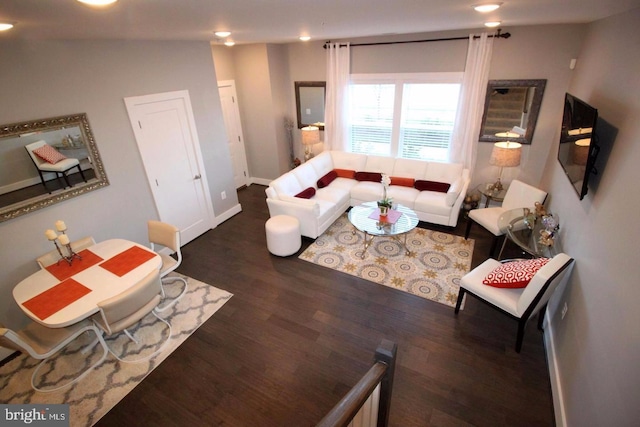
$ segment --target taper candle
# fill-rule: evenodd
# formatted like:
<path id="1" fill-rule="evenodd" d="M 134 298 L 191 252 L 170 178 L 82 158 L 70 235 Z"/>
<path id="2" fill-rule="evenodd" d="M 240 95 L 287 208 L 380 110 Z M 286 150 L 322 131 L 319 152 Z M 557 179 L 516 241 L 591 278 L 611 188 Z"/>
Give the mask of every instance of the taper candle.
<path id="1" fill-rule="evenodd" d="M 49 229 L 45 231 L 45 234 L 48 240 L 52 241 L 57 239 L 58 236 L 57 235 L 55 231 L 51 229 Z"/>
<path id="2" fill-rule="evenodd" d="M 65 231 L 67 228 L 65 222 L 61 220 L 57 220 L 55 224 L 57 230 L 61 232 Z"/>
<path id="3" fill-rule="evenodd" d="M 65 245 L 69 244 L 69 237 L 65 234 L 63 234 L 58 237 L 58 242 L 59 240 L 60 244 Z"/>

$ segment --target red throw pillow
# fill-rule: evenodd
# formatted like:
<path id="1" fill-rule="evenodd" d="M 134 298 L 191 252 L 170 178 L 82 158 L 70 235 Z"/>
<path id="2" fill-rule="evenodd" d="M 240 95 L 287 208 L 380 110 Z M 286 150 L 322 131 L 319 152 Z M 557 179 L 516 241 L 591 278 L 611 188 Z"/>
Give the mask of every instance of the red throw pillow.
<path id="1" fill-rule="evenodd" d="M 500 288 L 525 288 L 538 270 L 549 262 L 549 258 L 538 258 L 529 260 L 507 262 L 499 266 L 489 273 L 483 281 L 483 284 Z"/>
<path id="2" fill-rule="evenodd" d="M 381 182 L 382 177 L 382 173 L 372 172 L 356 172 L 355 175 L 355 180 L 360 181 Z"/>
<path id="3" fill-rule="evenodd" d="M 307 199 L 309 199 L 315 195 L 317 193 L 316 192 L 315 188 L 311 187 L 308 188 L 295 195 L 295 197 Z"/>
<path id="4" fill-rule="evenodd" d="M 451 185 L 452 184 L 439 182 L 424 180 L 416 180 L 414 186 L 417 190 L 422 191 L 433 191 L 438 192 L 447 193 Z"/>
<path id="5" fill-rule="evenodd" d="M 342 169 L 334 169 L 338 177 L 353 179 L 355 178 L 355 172 L 354 170 Z"/>
<path id="6" fill-rule="evenodd" d="M 38 157 L 51 164 L 54 164 L 67 158 L 67 157 L 60 153 L 53 147 L 47 144 L 44 145 L 34 150 L 33 149 L 33 153 L 37 155 Z"/>
<path id="7" fill-rule="evenodd" d="M 327 186 L 334 180 L 338 177 L 338 175 L 334 169 L 326 174 L 317 181 L 317 184 L 318 188 L 323 188 Z"/>
<path id="8" fill-rule="evenodd" d="M 409 178 L 395 177 L 391 176 L 391 185 L 401 186 L 410 187 L 414 187 L 415 180 L 413 178 Z"/>

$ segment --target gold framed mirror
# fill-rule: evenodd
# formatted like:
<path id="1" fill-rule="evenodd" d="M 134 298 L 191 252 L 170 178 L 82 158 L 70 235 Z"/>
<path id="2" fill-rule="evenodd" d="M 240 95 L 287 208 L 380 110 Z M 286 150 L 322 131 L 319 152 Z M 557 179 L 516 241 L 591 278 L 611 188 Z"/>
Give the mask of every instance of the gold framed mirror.
<path id="1" fill-rule="evenodd" d="M 488 84 L 483 116 L 479 138 L 483 142 L 495 142 L 505 140 L 501 137 L 497 137 L 495 133 L 514 132 L 521 136 L 510 140 L 524 144 L 531 144 L 546 84 L 546 79 L 537 79 L 535 80 L 490 80 Z"/>
<path id="2" fill-rule="evenodd" d="M 105 169 L 86 114 L 80 113 L 71 115 L 14 123 L 0 126 L 0 223 L 109 185 Z M 54 155 L 70 166 L 64 173 L 52 171 L 51 163 L 40 158 L 30 153 L 34 146 L 43 145 L 43 141 L 54 150 Z"/>

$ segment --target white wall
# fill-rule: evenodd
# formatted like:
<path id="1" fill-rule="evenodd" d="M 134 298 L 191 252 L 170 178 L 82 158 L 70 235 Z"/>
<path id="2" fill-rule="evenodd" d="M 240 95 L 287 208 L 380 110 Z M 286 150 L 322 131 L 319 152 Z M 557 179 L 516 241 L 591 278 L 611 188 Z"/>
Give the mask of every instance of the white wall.
<path id="1" fill-rule="evenodd" d="M 550 157 L 546 165 L 544 183 L 551 195 L 550 209 L 560 215 L 562 248 L 577 261 L 564 294 L 558 294 L 550 304 L 552 344 L 562 397 L 562 408 L 568 426 L 637 426 L 640 420 L 640 362 L 640 311 L 637 306 L 640 299 L 638 252 L 640 248 L 640 227 L 635 220 L 640 208 L 637 185 L 639 176 L 640 150 L 640 8 L 631 12 L 617 15 L 589 25 L 568 92 L 597 108 L 600 116 L 618 130 L 607 162 L 597 162 L 600 175 L 584 200 L 580 201 L 556 159 Z M 566 317 L 562 320 L 559 311 L 565 301 L 568 307 Z M 557 150 L 558 143 L 554 141 L 553 150 Z"/>
<path id="2" fill-rule="evenodd" d="M 53 248 L 42 233 L 59 219 L 66 221 L 72 239 L 92 234 L 97 240 L 120 237 L 147 244 L 146 220 L 158 218 L 124 103 L 123 97 L 187 89 L 190 94 L 215 212 L 220 216 L 238 205 L 235 191 L 212 58 L 209 43 L 198 42 L 50 41 L 0 41 L 0 91 L 0 115 L 2 124 L 83 112 L 87 115 L 111 185 L 93 192 L 0 224 L 0 322 L 18 328 L 28 321 L 13 301 L 11 291 L 19 281 L 37 270 L 35 258 Z M 218 195 L 225 190 L 228 196 L 223 202 Z"/>

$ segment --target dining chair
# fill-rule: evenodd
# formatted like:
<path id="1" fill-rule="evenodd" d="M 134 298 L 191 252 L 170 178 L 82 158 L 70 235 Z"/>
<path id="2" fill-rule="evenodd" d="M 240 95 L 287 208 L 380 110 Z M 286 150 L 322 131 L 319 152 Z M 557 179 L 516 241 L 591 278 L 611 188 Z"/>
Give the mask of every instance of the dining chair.
<path id="1" fill-rule="evenodd" d="M 58 179 L 63 178 L 67 187 L 72 187 L 68 178 L 68 174 L 70 170 L 77 168 L 85 183 L 87 181 L 78 159 L 74 158 L 67 158 L 63 156 L 61 160 L 51 163 L 45 160 L 36 154 L 36 150 L 49 147 L 54 153 L 58 153 L 54 148 L 49 146 L 43 139 L 26 145 L 25 147 L 39 174 L 42 184 L 47 192 L 51 193 L 46 184 L 44 177 L 44 173 L 55 173 Z M 59 152 L 57 156 L 61 156 Z"/>
<path id="2" fill-rule="evenodd" d="M 454 313 L 458 314 L 465 294 L 470 294 L 518 321 L 518 329 L 515 349 L 518 354 L 521 350 L 526 322 L 537 313 L 539 313 L 538 329 L 542 329 L 542 324 L 547 303 L 555 290 L 569 275 L 573 267 L 573 259 L 563 252 L 552 258 L 534 273 L 526 286 L 522 288 L 516 288 L 496 287 L 483 283 L 489 274 L 499 267 L 510 261 L 501 262 L 491 258 L 487 260 L 461 278 L 459 292 Z"/>
<path id="3" fill-rule="evenodd" d="M 56 249 L 54 249 L 35 259 L 40 268 L 45 268 L 56 263 L 61 259 L 60 255 Z M 87 248 L 96 244 L 95 240 L 92 236 L 88 236 L 77 240 L 70 243 L 73 251 L 77 253 Z"/>
<path id="4" fill-rule="evenodd" d="M 123 331 L 128 338 L 138 344 L 138 340 L 127 330 L 138 323 L 149 314 L 153 314 L 156 318 L 168 326 L 168 334 L 166 340 L 151 354 L 135 360 L 123 360 L 109 348 L 110 352 L 120 361 L 131 363 L 141 362 L 150 359 L 163 350 L 168 343 L 171 336 L 171 326 L 169 322 L 159 317 L 154 310 L 161 301 L 162 286 L 158 270 L 149 274 L 134 286 L 112 297 L 98 303 L 99 312 L 92 317 L 95 324 L 108 336 L 113 336 Z"/>
<path id="5" fill-rule="evenodd" d="M 156 309 L 159 313 L 169 308 L 179 301 L 185 294 L 187 290 L 187 280 L 181 277 L 175 276 L 167 277 L 167 275 L 177 269 L 182 260 L 180 237 L 180 230 L 176 227 L 170 224 L 164 222 L 153 220 L 148 220 L 148 237 L 150 244 L 152 250 L 161 256 L 162 262 L 160 273 L 161 280 L 163 284 L 168 284 L 177 281 L 181 281 L 184 285 L 179 295 Z M 157 250 L 157 246 L 162 246 L 169 249 L 176 254 L 176 258 Z M 162 289 L 162 296 L 165 300 L 167 296 L 163 285 Z"/>
<path id="6" fill-rule="evenodd" d="M 0 324 L 0 345 L 7 348 L 23 352 L 38 360 L 42 360 L 35 369 L 31 378 L 31 384 L 34 390 L 41 392 L 53 392 L 74 384 L 86 376 L 92 369 L 100 364 L 106 357 L 108 353 L 107 345 L 102 338 L 102 333 L 89 319 L 63 328 L 49 328 L 33 322 L 17 332 L 7 328 Z M 87 368 L 83 369 L 81 374 L 69 381 L 51 388 L 38 388 L 36 378 L 41 367 L 53 356 L 63 349 L 82 334 L 90 331 L 96 334 L 96 338 L 89 347 L 92 347 L 98 341 L 103 349 L 103 354 L 99 360 Z M 85 353 L 91 348 L 87 347 L 81 352 Z M 59 365 L 55 363 L 54 368 Z M 63 378 L 69 376 L 65 374 Z"/>
<path id="7" fill-rule="evenodd" d="M 508 188 L 501 206 L 476 209 L 469 211 L 467 225 L 464 239 L 468 239 L 472 225 L 474 222 L 482 226 L 494 235 L 490 252 L 490 256 L 493 256 L 496 250 L 498 241 L 500 236 L 504 235 L 505 231 L 500 229 L 498 225 L 498 219 L 502 213 L 517 208 L 523 208 L 527 207 L 533 210 L 535 202 L 544 203 L 547 193 L 544 191 L 518 180 L 513 180 Z"/>

